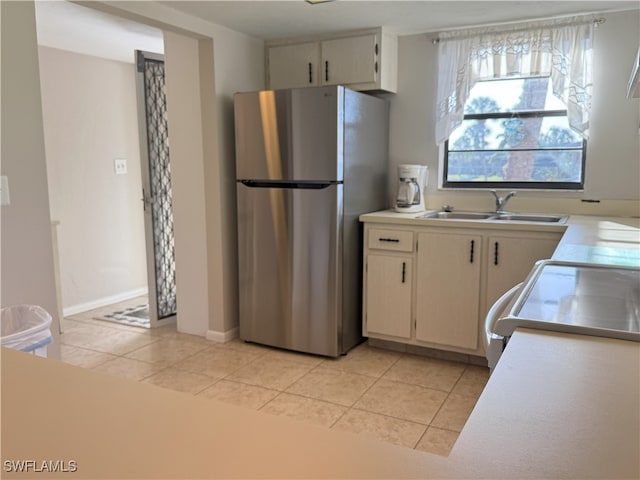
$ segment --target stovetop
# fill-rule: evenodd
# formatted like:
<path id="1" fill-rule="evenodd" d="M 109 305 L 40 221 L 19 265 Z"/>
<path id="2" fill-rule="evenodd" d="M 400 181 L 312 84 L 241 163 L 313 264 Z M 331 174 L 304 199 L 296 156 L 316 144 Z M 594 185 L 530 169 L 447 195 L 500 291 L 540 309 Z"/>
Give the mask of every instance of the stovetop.
<path id="1" fill-rule="evenodd" d="M 640 268 L 609 265 L 596 265 L 546 260 L 536 264 L 519 293 L 506 312 L 494 325 L 495 334 L 510 336 L 517 327 L 523 327 L 640 341 Z"/>

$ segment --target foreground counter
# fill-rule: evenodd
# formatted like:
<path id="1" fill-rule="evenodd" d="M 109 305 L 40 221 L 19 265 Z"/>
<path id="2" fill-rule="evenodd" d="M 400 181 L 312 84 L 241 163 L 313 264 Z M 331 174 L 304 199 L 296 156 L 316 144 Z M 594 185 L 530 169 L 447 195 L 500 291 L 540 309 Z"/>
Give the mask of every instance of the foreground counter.
<path id="1" fill-rule="evenodd" d="M 107 375 L 2 348 L 2 452 L 3 478 L 344 478 L 640 478 L 640 344 L 617 340 L 524 330 L 516 332 L 448 458 L 441 457 L 357 436 L 306 424 Z M 35 473 L 34 469 L 57 461 L 60 468 L 74 467 L 75 473 Z M 34 460 L 35 467 L 21 473 L 15 471 L 23 460 Z"/>

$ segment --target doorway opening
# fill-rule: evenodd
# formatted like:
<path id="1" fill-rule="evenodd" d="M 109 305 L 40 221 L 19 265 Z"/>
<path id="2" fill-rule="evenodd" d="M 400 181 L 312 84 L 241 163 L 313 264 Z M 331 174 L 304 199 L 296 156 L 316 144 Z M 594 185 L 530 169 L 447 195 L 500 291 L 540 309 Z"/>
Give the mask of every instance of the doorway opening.
<path id="1" fill-rule="evenodd" d="M 82 313 L 98 318 L 116 320 L 120 317 L 140 317 L 140 326 L 153 327 L 175 321 L 175 264 L 173 254 L 165 255 L 161 262 L 150 261 L 155 251 L 150 252 L 144 235 L 168 229 L 172 246 L 173 226 L 164 227 L 155 221 L 155 228 L 145 229 L 143 180 L 154 176 L 145 171 L 150 162 L 141 156 L 149 150 L 146 138 L 142 146 L 138 127 L 147 123 L 139 120 L 134 51 L 138 48 L 163 54 L 163 34 L 160 30 L 68 2 L 36 2 L 43 111 L 51 212 L 57 244 L 61 316 L 61 330 L 65 327 L 64 317 Z M 158 308 L 155 281 L 157 271 L 162 273 L 162 286 L 172 286 L 174 292 L 163 296 L 163 309 Z M 154 134 L 153 142 L 169 145 L 166 120 L 163 129 Z M 171 218 L 171 212 L 164 209 L 162 216 Z M 148 320 L 143 318 L 145 311 L 149 312 Z M 173 310 L 169 316 L 166 304 Z M 150 299 L 152 306 L 145 308 Z"/>

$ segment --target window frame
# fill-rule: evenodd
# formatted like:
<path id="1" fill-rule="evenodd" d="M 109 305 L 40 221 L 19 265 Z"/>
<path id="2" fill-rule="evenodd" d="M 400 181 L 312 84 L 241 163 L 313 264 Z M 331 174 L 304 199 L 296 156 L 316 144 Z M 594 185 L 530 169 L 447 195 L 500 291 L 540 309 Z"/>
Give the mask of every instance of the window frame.
<path id="1" fill-rule="evenodd" d="M 445 140 L 443 148 L 442 189 L 501 189 L 554 190 L 579 191 L 584 190 L 586 161 L 587 141 L 583 137 L 581 147 L 566 148 L 510 149 L 462 150 L 456 150 L 452 152 L 483 152 L 546 151 L 564 151 L 569 150 L 582 151 L 581 160 L 581 177 L 579 182 L 554 182 L 532 181 L 452 181 L 448 181 L 449 157 L 449 140 Z M 465 114 L 462 120 L 514 119 L 519 118 L 537 118 L 555 116 L 562 116 L 567 117 L 567 109 L 563 110 L 534 110 L 518 112 L 513 111 Z"/>

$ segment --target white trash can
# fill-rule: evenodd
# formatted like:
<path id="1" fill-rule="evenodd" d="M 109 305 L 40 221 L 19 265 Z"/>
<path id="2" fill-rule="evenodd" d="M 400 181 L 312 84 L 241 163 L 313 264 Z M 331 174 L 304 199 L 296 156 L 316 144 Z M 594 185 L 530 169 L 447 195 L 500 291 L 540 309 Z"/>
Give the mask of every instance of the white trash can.
<path id="1" fill-rule="evenodd" d="M 52 318 L 50 314 L 40 306 L 34 305 L 16 305 L 1 308 L 1 346 L 10 348 L 37 355 L 43 357 L 47 357 L 47 345 L 52 343 L 52 337 L 50 329 Z"/>

